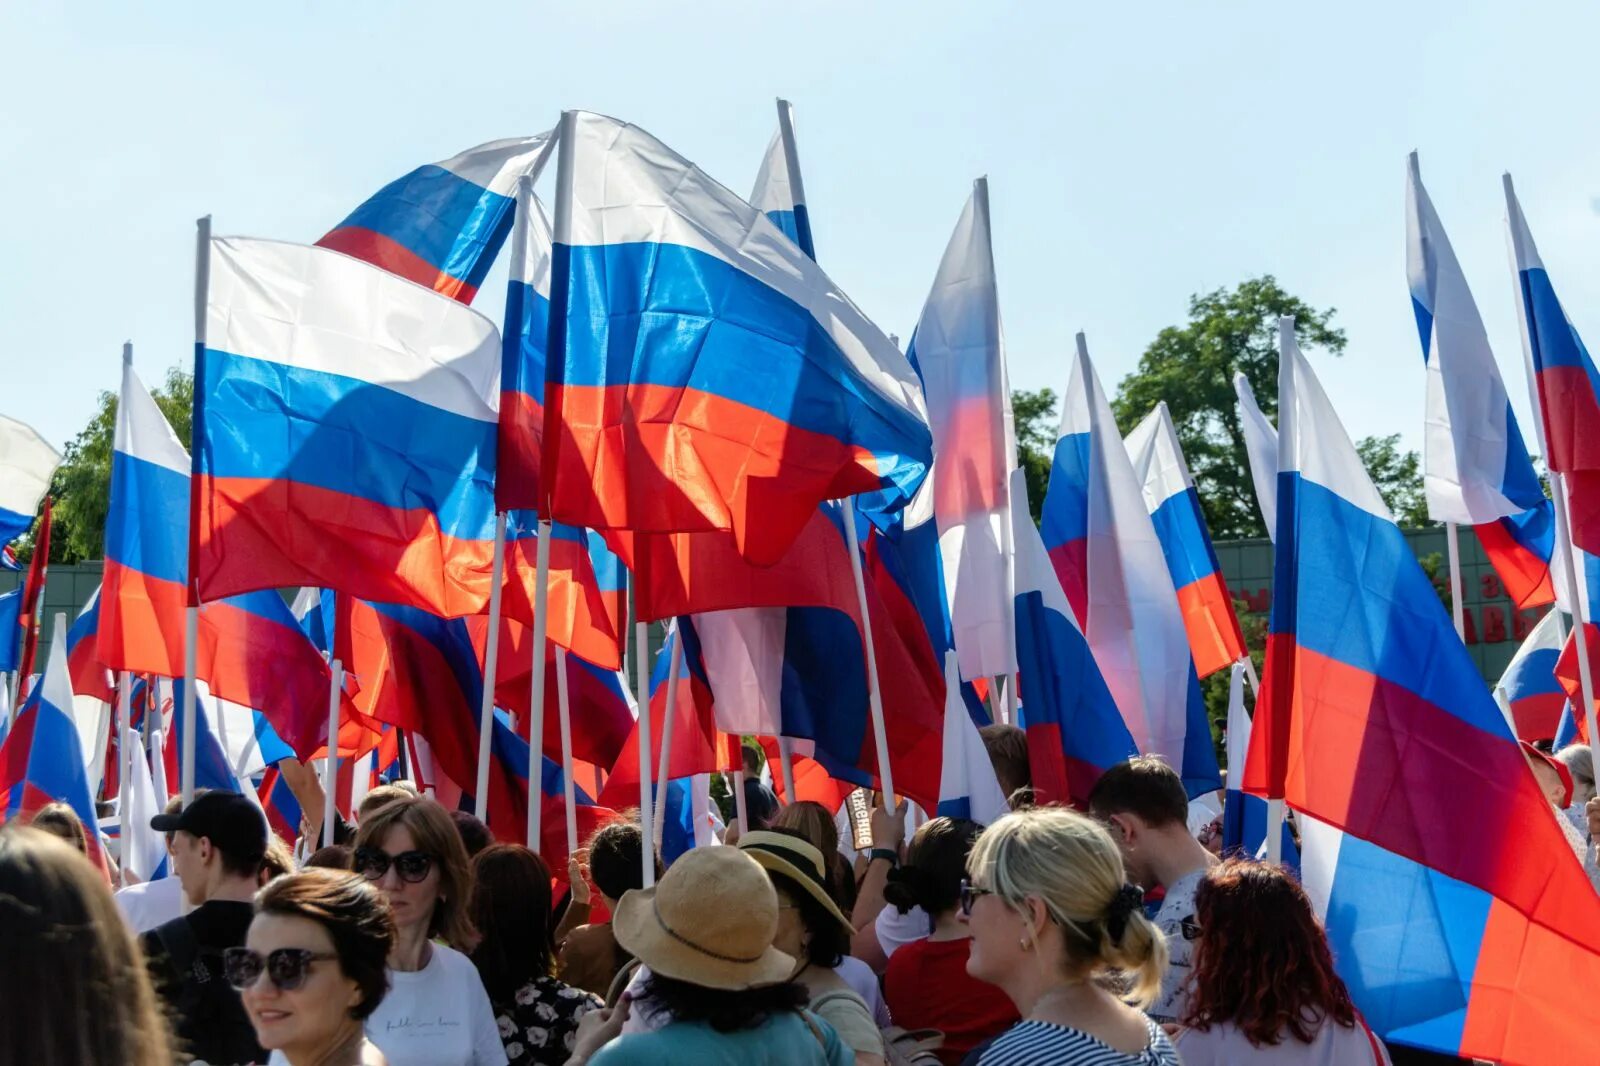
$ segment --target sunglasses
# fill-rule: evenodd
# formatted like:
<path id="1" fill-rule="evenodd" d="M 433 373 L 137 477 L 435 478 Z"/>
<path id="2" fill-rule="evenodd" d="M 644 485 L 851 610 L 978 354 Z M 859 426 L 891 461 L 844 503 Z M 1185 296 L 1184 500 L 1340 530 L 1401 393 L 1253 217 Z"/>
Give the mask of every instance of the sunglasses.
<path id="1" fill-rule="evenodd" d="M 970 917 L 973 905 L 976 899 L 988 895 L 993 895 L 994 891 L 974 886 L 964 878 L 960 883 L 959 896 L 959 905 L 962 915 Z"/>
<path id="2" fill-rule="evenodd" d="M 411 850 L 392 856 L 378 848 L 361 848 L 355 852 L 353 869 L 368 880 L 377 881 L 384 877 L 392 864 L 402 882 L 419 883 L 425 880 L 435 861 L 434 856 L 421 851 Z"/>
<path id="3" fill-rule="evenodd" d="M 312 962 L 338 958 L 334 953 L 320 953 L 298 948 L 282 948 L 274 950 L 265 956 L 251 949 L 243 947 L 230 947 L 223 952 L 224 974 L 229 984 L 241 992 L 254 985 L 264 970 L 272 984 L 280 991 L 295 991 L 303 985 Z"/>

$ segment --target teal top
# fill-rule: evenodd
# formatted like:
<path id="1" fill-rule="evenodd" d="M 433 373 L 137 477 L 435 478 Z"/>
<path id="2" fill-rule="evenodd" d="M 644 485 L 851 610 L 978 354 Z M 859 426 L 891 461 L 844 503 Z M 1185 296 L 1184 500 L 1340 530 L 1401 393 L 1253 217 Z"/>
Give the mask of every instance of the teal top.
<path id="1" fill-rule="evenodd" d="M 697 1066 L 855 1066 L 855 1053 L 843 1045 L 831 1025 L 811 1015 L 815 1033 L 799 1013 L 787 1012 L 774 1015 L 758 1027 L 726 1033 L 719 1032 L 704 1022 L 672 1023 L 652 1032 L 623 1035 L 603 1047 L 589 1059 L 589 1066 L 661 1066 L 665 1063 L 693 1063 Z"/>

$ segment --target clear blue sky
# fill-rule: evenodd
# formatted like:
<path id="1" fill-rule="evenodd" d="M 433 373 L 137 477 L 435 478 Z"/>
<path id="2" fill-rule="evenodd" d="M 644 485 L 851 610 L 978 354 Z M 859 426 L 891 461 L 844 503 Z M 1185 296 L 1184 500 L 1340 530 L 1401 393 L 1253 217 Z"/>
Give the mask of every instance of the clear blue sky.
<path id="1" fill-rule="evenodd" d="M 59 446 L 86 421 L 99 390 L 115 388 L 120 342 L 131 337 L 147 382 L 191 358 L 193 219 L 213 212 L 218 231 L 312 241 L 392 177 L 485 140 L 546 130 L 565 106 L 600 110 L 640 124 L 744 194 L 774 126 L 774 96 L 793 100 L 820 261 L 883 329 L 908 336 L 973 176 L 989 174 L 1004 322 L 1014 385 L 1063 387 L 1073 331 L 1082 327 L 1109 390 L 1161 328 L 1182 320 L 1189 295 L 1268 271 L 1312 305 L 1334 307 L 1351 340 L 1345 360 L 1317 362 L 1352 435 L 1401 431 L 1411 447 L 1420 441 L 1422 365 L 1404 280 L 1403 163 L 1412 148 L 1480 302 L 1518 413 L 1531 435 L 1503 228 L 1499 173 L 1510 168 L 1558 291 L 1591 343 L 1600 340 L 1600 215 L 1593 44 L 1600 36 L 1600 5 L 1577 3 L 1141 3 L 868 2 L 502 3 L 302 2 L 0 3 L 0 198 L 9 269 L 0 291 L 5 413 L 31 420 Z M 498 320 L 503 286 L 495 274 L 478 304 Z"/>

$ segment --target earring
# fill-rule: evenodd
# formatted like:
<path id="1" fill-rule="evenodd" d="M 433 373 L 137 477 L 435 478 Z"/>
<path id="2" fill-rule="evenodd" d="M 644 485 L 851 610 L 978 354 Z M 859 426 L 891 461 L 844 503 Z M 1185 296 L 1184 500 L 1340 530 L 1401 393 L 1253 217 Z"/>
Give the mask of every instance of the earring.
<path id="1" fill-rule="evenodd" d="M 1019 948 L 1024 951 L 1031 950 L 1031 943 L 1028 938 L 1022 936 L 1019 940 Z"/>

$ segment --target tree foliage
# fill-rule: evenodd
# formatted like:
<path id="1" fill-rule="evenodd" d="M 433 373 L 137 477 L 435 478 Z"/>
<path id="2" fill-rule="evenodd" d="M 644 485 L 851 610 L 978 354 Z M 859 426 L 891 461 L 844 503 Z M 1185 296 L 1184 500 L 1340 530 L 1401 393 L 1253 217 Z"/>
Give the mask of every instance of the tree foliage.
<path id="1" fill-rule="evenodd" d="M 1043 498 L 1047 490 L 1056 437 L 1057 413 L 1056 409 L 1057 397 L 1053 390 L 1045 388 L 1034 391 L 1018 390 L 1012 392 L 1013 420 L 1018 449 L 1018 464 L 1024 471 L 1028 491 L 1031 514 L 1036 524 L 1041 520 Z"/>
<path id="2" fill-rule="evenodd" d="M 1375 436 L 1362 439 L 1356 445 L 1360 458 L 1400 528 L 1416 528 L 1430 524 L 1418 453 L 1414 451 L 1401 451 L 1399 447 L 1400 434 L 1379 437 Z"/>
<path id="3" fill-rule="evenodd" d="M 1112 407 L 1124 433 L 1130 431 L 1160 401 L 1166 402 L 1196 484 L 1212 537 L 1220 539 L 1266 535 L 1256 504 L 1244 441 L 1235 405 L 1234 373 L 1243 372 L 1268 417 L 1276 419 L 1277 323 L 1280 316 L 1294 316 L 1297 340 L 1304 349 L 1341 354 L 1347 342 L 1343 331 L 1330 324 L 1335 311 L 1316 309 L 1283 290 L 1270 274 L 1243 282 L 1232 290 L 1220 289 L 1191 297 L 1188 323 L 1163 329 L 1141 357 L 1137 370 L 1122 381 Z"/>
<path id="4" fill-rule="evenodd" d="M 69 563 L 102 558 L 111 482 L 111 465 L 118 400 L 113 392 L 102 392 L 98 398 L 99 408 L 86 427 L 65 446 L 62 463 L 53 478 L 50 491 L 54 499 L 53 525 L 50 562 Z M 152 390 L 152 396 L 185 447 L 189 446 L 193 398 L 193 380 L 190 374 L 174 367 L 168 371 L 163 385 Z"/>

